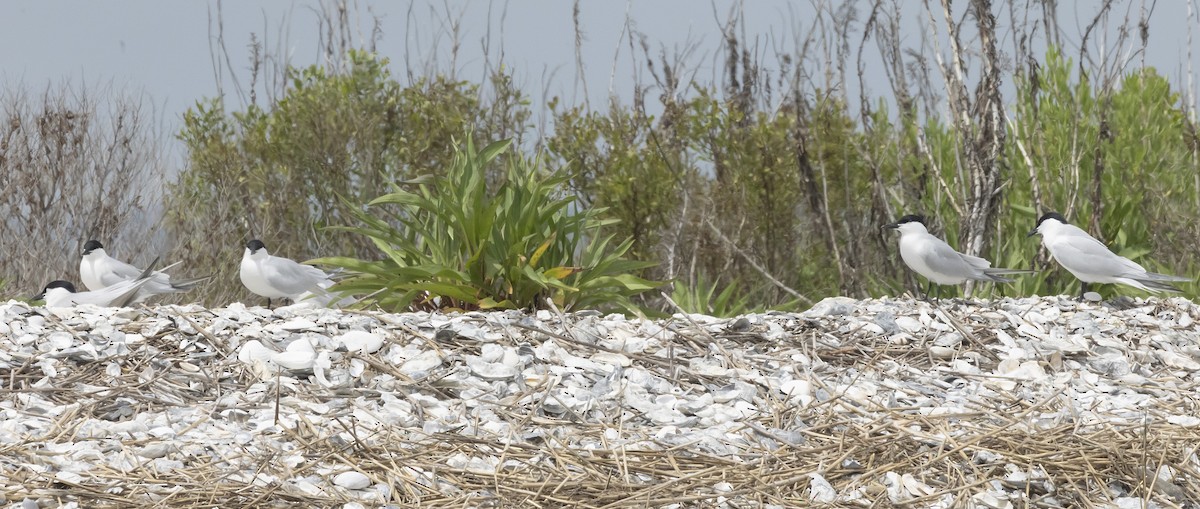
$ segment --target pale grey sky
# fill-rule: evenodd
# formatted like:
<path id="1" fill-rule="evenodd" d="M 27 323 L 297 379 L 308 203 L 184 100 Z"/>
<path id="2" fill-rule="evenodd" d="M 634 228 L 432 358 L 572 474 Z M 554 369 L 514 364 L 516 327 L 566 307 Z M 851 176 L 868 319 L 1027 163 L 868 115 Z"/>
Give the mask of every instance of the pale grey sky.
<path id="1" fill-rule="evenodd" d="M 160 116 L 174 127 L 183 111 L 200 98 L 217 94 L 210 51 L 210 15 L 215 16 L 217 2 L 140 0 L 109 2 L 62 0 L 21 0 L 0 4 L 0 80 L 7 88 L 17 82 L 36 90 L 49 82 L 112 83 L 116 88 L 145 92 L 161 110 Z M 353 4 L 367 31 L 371 14 L 380 17 L 383 35 L 378 50 L 393 61 L 394 72 L 403 78 L 407 68 L 418 69 L 434 53 L 442 71 L 449 71 L 452 21 L 458 20 L 461 45 L 454 67 L 460 78 L 477 81 L 486 74 L 483 62 L 499 62 L 501 48 L 505 64 L 514 71 L 519 84 L 539 102 L 544 83 L 549 94 L 570 103 L 583 98 L 576 79 L 572 2 L 543 0 L 374 2 L 363 0 Z M 610 91 L 627 98 L 632 74 L 645 68 L 629 59 L 630 48 L 621 39 L 627 15 L 656 52 L 664 46 L 670 54 L 694 46 L 689 62 L 695 64 L 699 82 L 714 79 L 714 56 L 720 45 L 720 27 L 735 1 L 673 0 L 641 1 L 583 0 L 580 17 L 585 38 L 581 50 L 590 101 L 604 101 Z M 238 71 L 245 72 L 250 34 L 267 35 L 268 49 L 285 48 L 296 65 L 317 63 L 317 15 L 321 4 L 315 0 L 274 0 L 261 2 L 226 1 L 221 6 L 226 46 Z M 1117 15 L 1154 5 L 1146 63 L 1157 67 L 1178 85 L 1186 85 L 1188 4 L 1174 0 L 1154 3 L 1130 0 Z M 775 62 L 776 46 L 788 50 L 796 32 L 808 32 L 817 2 L 756 1 L 742 3 L 748 40 L 755 42 L 769 65 Z M 1076 41 L 1099 3 L 1082 2 L 1059 7 L 1059 17 L 1070 41 Z M 904 2 L 905 46 L 919 48 L 927 26 L 919 3 Z M 891 96 L 880 70 L 869 67 L 868 96 Z M 1009 17 L 1006 9 L 1000 16 L 1002 37 Z M 483 40 L 490 40 L 490 57 L 483 57 Z M 857 96 L 858 83 L 851 83 L 851 97 Z M 860 10 L 868 9 L 869 2 L 857 2 Z M 1113 34 L 1119 19 L 1108 23 Z M 1001 41 L 1003 50 L 1011 47 L 1010 41 Z"/>

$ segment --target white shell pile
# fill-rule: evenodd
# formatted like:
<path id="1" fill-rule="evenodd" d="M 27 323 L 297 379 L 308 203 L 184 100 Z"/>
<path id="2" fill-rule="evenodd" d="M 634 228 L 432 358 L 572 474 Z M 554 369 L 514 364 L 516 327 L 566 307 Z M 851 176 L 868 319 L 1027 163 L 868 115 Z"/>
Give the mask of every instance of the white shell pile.
<path id="1" fill-rule="evenodd" d="M 1200 372 L 1200 309 L 1184 299 L 1133 301 L 1127 310 L 1051 297 L 964 303 L 832 298 L 801 314 L 769 313 L 724 320 L 696 315 L 653 321 L 596 313 L 381 314 L 293 306 L 272 311 L 235 304 L 223 309 L 171 306 L 131 309 L 83 308 L 50 313 L 13 300 L 0 308 L 0 496 L 16 507 L 165 506 L 408 506 L 412 505 L 638 507 L 746 506 L 917 507 L 1200 507 L 1200 412 L 1195 390 Z"/>

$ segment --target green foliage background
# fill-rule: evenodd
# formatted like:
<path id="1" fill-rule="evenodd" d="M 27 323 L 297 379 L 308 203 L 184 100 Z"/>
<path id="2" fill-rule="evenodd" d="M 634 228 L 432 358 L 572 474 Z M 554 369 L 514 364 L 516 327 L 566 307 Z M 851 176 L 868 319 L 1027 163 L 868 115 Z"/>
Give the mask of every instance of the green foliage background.
<path id="1" fill-rule="evenodd" d="M 0 165 L 8 168 L 10 230 L 45 234 L 6 236 L 16 254 L 0 260 L 5 290 L 28 295 L 47 277 L 72 279 L 81 242 L 97 236 L 117 255 L 142 264 L 140 243 L 163 242 L 185 276 L 213 275 L 212 283 L 181 297 L 214 306 L 254 299 L 237 280 L 237 266 L 246 239 L 261 238 L 274 254 L 363 271 L 342 286 L 387 294 L 379 303 L 394 310 L 420 304 L 436 292 L 463 308 L 537 307 L 548 296 L 564 307 L 732 314 L 769 308 L 799 309 L 830 295 L 861 297 L 914 293 L 924 283 L 900 263 L 894 236 L 878 227 L 910 212 L 928 215 L 934 232 L 961 248 L 982 237 L 982 254 L 997 266 L 1040 270 L 1009 285 L 974 287 L 974 295 L 1075 294 L 1080 285 L 1026 236 L 1041 213 L 1057 210 L 1123 255 L 1160 272 L 1194 276 L 1200 235 L 1200 142 L 1191 99 L 1154 68 L 1139 67 L 1138 52 L 1150 51 L 1147 29 L 1136 18 L 1108 19 L 1123 3 L 1103 3 L 1094 20 L 1122 24 L 1099 56 L 1095 39 L 1054 45 L 1056 18 L 1010 20 L 998 73 L 1001 106 L 995 124 L 982 98 L 993 47 L 978 36 L 1008 5 L 983 1 L 957 5 L 947 19 L 930 3 L 931 29 L 955 32 L 960 50 L 902 43 L 895 19 L 900 11 L 886 3 L 854 4 L 818 15 L 828 29 L 809 28 L 795 48 L 766 53 L 752 50 L 734 11 L 723 27 L 712 80 L 694 78 L 709 63 L 653 49 L 642 39 L 632 98 L 570 104 L 555 96 L 534 104 L 526 70 L 483 61 L 484 80 L 463 80 L 461 66 L 446 75 L 399 66 L 345 36 L 357 27 L 329 23 L 321 65 L 287 66 L 285 57 L 254 48 L 253 76 L 270 64 L 284 79 L 245 87 L 262 93 L 198 99 L 182 116 L 183 168 L 168 168 L 165 148 L 134 104 L 115 99 L 111 118 L 91 114 L 86 95 L 12 93 L 5 96 L 6 144 L 0 144 Z M 997 213 L 972 223 L 978 141 L 993 124 L 1004 132 L 985 168 L 998 171 Z M 866 65 L 882 66 L 889 83 L 862 83 Z M 950 64 L 962 59 L 964 80 L 957 101 Z M 1022 40 L 1040 37 L 1051 41 L 1036 53 Z M 1139 292 L 1110 286 L 1100 290 L 1106 296 Z M 476 143 L 489 158 L 469 165 Z M 1189 298 L 1200 290 L 1194 282 L 1180 285 Z M 640 35 L 629 26 L 632 52 Z"/>
<path id="2" fill-rule="evenodd" d="M 956 167 L 956 134 L 936 118 L 919 119 L 912 111 L 891 114 L 881 101 L 863 128 L 837 96 L 789 97 L 772 111 L 697 85 L 695 97 L 665 104 L 662 117 L 647 116 L 642 108 L 614 103 L 601 111 L 550 102 L 554 130 L 538 143 L 520 143 L 529 130 L 530 104 L 504 73 L 489 82 L 491 103 L 481 101 L 480 86 L 433 77 L 402 85 L 391 76 L 386 58 L 355 50 L 349 69 L 335 74 L 317 66 L 292 71 L 291 85 L 277 103 L 229 112 L 219 100 L 203 100 L 187 113 L 180 137 L 188 148 L 188 167 L 171 191 L 167 216 L 186 266 L 232 278 L 228 249 L 197 249 L 217 238 L 264 238 L 282 254 L 305 258 L 332 255 L 385 259 L 372 243 L 332 226 L 352 226 L 368 212 L 360 208 L 397 182 L 425 175 L 440 176 L 455 166 L 453 144 L 467 136 L 490 141 L 513 136 L 519 160 L 541 160 L 583 207 L 595 207 L 615 239 L 631 239 L 630 256 L 657 263 L 637 273 L 648 279 L 672 280 L 688 310 L 714 312 L 714 299 L 725 314 L 761 307 L 796 307 L 830 295 L 875 296 L 900 293 L 920 283 L 898 263 L 893 239 L 879 232 L 879 225 L 903 213 L 922 212 L 934 218 L 934 229 L 957 243 L 963 181 Z M 1152 69 L 1132 69 L 1103 100 L 1089 79 L 1071 73 L 1076 64 L 1052 49 L 1042 64 L 1036 85 L 1019 74 L 1004 155 L 1003 209 L 986 255 L 998 266 L 1046 269 L 1001 291 L 1009 295 L 1073 293 L 1079 283 L 1040 254 L 1037 240 L 1024 237 L 1040 211 L 1057 210 L 1110 244 L 1116 252 L 1166 272 L 1192 274 L 1196 223 L 1182 219 L 1179 211 L 1194 209 L 1196 198 L 1195 131 L 1170 84 Z M 234 281 L 205 295 L 210 302 L 242 296 Z M 799 300 L 765 278 L 763 270 L 803 296 Z M 923 136 L 935 165 L 918 153 L 916 136 Z M 501 163 L 487 181 L 506 181 Z"/>

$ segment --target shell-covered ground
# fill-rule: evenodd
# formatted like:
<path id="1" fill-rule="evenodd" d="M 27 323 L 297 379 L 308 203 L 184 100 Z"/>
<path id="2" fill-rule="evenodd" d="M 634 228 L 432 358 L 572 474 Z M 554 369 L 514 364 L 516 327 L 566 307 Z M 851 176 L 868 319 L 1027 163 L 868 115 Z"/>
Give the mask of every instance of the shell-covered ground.
<path id="1" fill-rule="evenodd" d="M 590 312 L 392 314 L 316 309 L 303 305 L 284 308 L 167 306 L 120 309 L 84 308 L 51 312 L 14 301 L 0 307 L 0 497 L 14 507 L 445 507 L 891 507 L 1200 507 L 1200 412 L 1196 393 L 1200 365 L 1200 309 L 1185 299 L 1080 303 L 1062 296 L 971 302 L 827 299 L 805 313 L 769 313 L 726 319 L 694 315 L 652 321 Z"/>

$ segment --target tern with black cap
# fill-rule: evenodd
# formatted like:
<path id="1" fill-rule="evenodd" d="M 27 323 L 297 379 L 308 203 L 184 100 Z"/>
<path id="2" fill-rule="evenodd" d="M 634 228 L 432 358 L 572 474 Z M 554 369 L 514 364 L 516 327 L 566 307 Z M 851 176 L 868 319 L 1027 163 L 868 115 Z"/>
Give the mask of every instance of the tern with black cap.
<path id="1" fill-rule="evenodd" d="M 79 268 L 81 281 L 90 291 L 99 291 L 122 282 L 135 281 L 146 277 L 150 279 L 141 284 L 133 302 L 140 302 L 157 295 L 183 292 L 193 289 L 208 278 L 183 279 L 173 278 L 161 270 L 143 276 L 143 270 L 109 256 L 100 242 L 96 240 L 90 240 L 85 243 Z"/>
<path id="2" fill-rule="evenodd" d="M 271 299 L 287 298 L 295 302 L 312 298 L 322 305 L 328 305 L 334 298 L 325 290 L 334 284 L 329 274 L 313 266 L 302 264 L 290 259 L 270 255 L 262 240 L 252 239 L 246 245 L 240 267 L 240 278 L 244 286 L 253 293 L 268 299 L 268 307 L 271 307 Z"/>
<path id="3" fill-rule="evenodd" d="M 909 268 L 928 279 L 930 287 L 925 293 L 928 298 L 933 285 L 957 285 L 969 280 L 1006 283 L 1014 281 L 1008 275 L 1030 273 L 1034 271 L 1021 269 L 992 268 L 988 260 L 958 252 L 941 239 L 930 234 L 925 224 L 926 218 L 920 215 L 905 215 L 897 222 L 884 225 L 883 228 L 897 230 L 900 234 L 899 244 L 901 257 Z"/>
<path id="4" fill-rule="evenodd" d="M 64 280 L 56 280 L 47 284 L 39 294 L 30 299 L 35 300 L 44 300 L 46 309 L 62 308 L 68 308 L 88 304 L 103 307 L 126 307 L 139 301 L 139 297 L 144 290 L 146 285 L 153 283 L 160 271 L 155 271 L 154 267 L 157 263 L 157 257 L 149 267 L 132 279 L 120 281 L 97 290 L 78 292 L 73 284 Z M 167 271 L 179 262 L 161 270 Z"/>
<path id="5" fill-rule="evenodd" d="M 1106 246 L 1083 230 L 1071 224 L 1058 212 L 1049 212 L 1040 217 L 1034 229 L 1027 236 L 1041 235 L 1041 241 L 1056 261 L 1080 280 L 1082 284 L 1079 299 L 1083 299 L 1091 283 L 1107 284 L 1112 283 L 1127 285 L 1152 293 L 1163 292 L 1181 292 L 1170 282 L 1186 282 L 1192 279 L 1147 271 L 1142 265 L 1114 253 Z"/>

